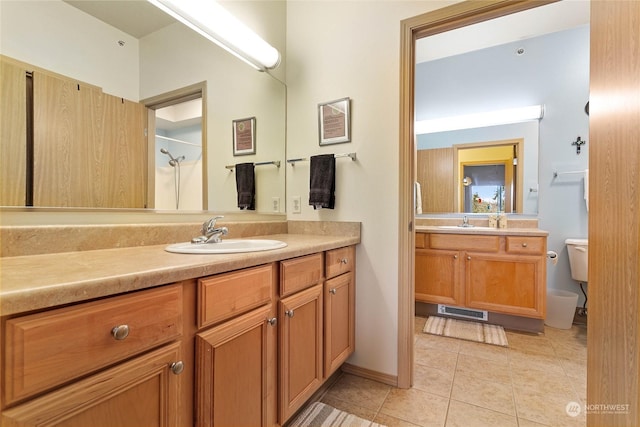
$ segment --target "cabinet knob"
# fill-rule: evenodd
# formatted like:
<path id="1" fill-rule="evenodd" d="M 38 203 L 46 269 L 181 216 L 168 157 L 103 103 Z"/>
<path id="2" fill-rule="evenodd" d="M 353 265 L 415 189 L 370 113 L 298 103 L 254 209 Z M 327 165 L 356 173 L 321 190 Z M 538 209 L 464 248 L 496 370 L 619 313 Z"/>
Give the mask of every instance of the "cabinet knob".
<path id="1" fill-rule="evenodd" d="M 170 366 L 171 371 L 176 375 L 178 375 L 182 373 L 184 369 L 184 364 L 182 361 L 179 361 L 172 363 Z"/>
<path id="2" fill-rule="evenodd" d="M 277 323 L 277 319 L 278 318 L 274 317 L 270 319 L 267 319 L 268 324 L 271 326 L 275 326 Z"/>
<path id="3" fill-rule="evenodd" d="M 129 334 L 129 326 L 125 324 L 126 325 L 119 325 L 114 327 L 111 332 L 112 335 L 115 340 L 124 340 Z"/>
<path id="4" fill-rule="evenodd" d="M 341 259 L 340 263 L 341 261 L 341 263 L 346 265 L 348 263 L 348 259 L 344 258 L 342 259 Z"/>
<path id="5" fill-rule="evenodd" d="M 286 315 L 291 318 L 294 317 L 294 310 L 292 309 L 285 311 L 285 315 Z"/>
<path id="6" fill-rule="evenodd" d="M 330 289 L 329 292 L 333 295 L 335 295 L 337 292 L 338 291 L 334 288 Z"/>
<path id="7" fill-rule="evenodd" d="M 467 260 L 471 260 L 471 256 L 467 256 Z"/>
<path id="8" fill-rule="evenodd" d="M 527 243 L 522 243 L 522 247 L 527 247 Z"/>
<path id="9" fill-rule="evenodd" d="M 454 259 L 458 259 L 458 255 L 454 255 L 453 257 Z"/>

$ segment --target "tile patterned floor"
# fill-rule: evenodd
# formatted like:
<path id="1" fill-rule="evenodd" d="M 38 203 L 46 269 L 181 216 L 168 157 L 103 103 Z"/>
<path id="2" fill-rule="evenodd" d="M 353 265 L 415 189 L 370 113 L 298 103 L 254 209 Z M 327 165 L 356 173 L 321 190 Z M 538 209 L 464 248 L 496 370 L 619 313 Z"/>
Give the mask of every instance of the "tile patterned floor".
<path id="1" fill-rule="evenodd" d="M 421 332 L 426 318 L 415 317 L 415 375 L 413 388 L 404 390 L 344 373 L 320 399 L 325 403 L 363 418 L 393 427 L 415 426 L 428 427 L 495 427 L 586 426 L 586 418 L 583 411 L 575 417 L 567 415 L 568 402 L 577 402 L 583 407 L 586 400 L 586 326 L 574 326 L 569 331 L 546 327 L 544 335 L 533 335 L 507 331 L 509 348 L 430 335 Z"/>

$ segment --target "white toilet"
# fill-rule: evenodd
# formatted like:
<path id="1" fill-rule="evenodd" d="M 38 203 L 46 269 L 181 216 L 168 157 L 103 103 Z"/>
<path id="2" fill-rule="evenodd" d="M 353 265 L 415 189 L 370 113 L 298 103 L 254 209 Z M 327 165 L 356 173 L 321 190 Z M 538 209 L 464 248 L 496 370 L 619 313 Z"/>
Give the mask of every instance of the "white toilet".
<path id="1" fill-rule="evenodd" d="M 588 283 L 588 239 L 568 239 L 564 242 L 567 246 L 572 279 L 581 283 Z"/>

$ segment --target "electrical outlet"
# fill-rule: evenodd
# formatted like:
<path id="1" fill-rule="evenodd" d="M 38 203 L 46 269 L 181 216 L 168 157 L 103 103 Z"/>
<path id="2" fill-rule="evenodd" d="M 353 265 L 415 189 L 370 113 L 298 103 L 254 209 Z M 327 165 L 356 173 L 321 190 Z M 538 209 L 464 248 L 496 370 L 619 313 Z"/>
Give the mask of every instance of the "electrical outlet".
<path id="1" fill-rule="evenodd" d="M 292 207 L 292 212 L 295 214 L 300 214 L 301 212 L 301 196 L 294 196 L 292 199 L 293 209 Z"/>
<path id="2" fill-rule="evenodd" d="M 273 212 L 280 212 L 280 198 L 278 197 L 273 197 L 272 200 L 272 208 Z"/>

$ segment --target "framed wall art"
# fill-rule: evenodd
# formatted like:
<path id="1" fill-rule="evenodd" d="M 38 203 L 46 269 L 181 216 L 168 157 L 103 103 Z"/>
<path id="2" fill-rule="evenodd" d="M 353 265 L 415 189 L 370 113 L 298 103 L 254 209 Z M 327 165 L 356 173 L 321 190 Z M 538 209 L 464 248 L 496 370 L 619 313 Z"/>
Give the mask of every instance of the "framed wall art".
<path id="1" fill-rule="evenodd" d="M 351 138 L 350 131 L 350 98 L 343 98 L 318 105 L 319 123 L 319 145 L 327 145 L 341 143 L 350 142 Z"/>
<path id="2" fill-rule="evenodd" d="M 233 120 L 233 155 L 236 156 L 254 154 L 256 153 L 256 118 L 253 117 L 248 118 Z"/>

